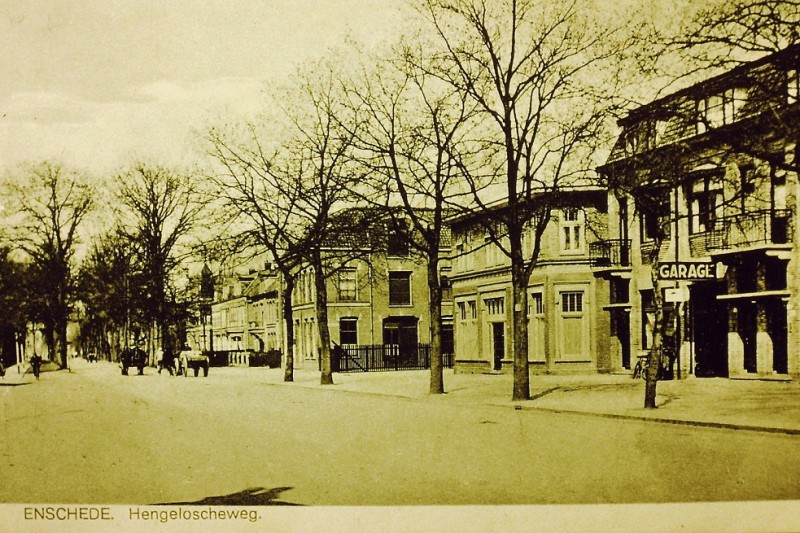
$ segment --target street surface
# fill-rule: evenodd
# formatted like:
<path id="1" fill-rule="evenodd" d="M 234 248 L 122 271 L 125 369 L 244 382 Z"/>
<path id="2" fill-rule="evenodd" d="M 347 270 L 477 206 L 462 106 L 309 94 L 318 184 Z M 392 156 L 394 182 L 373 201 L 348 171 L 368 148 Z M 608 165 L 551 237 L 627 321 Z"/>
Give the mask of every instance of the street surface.
<path id="1" fill-rule="evenodd" d="M 661 424 L 490 406 L 456 404 L 448 396 L 413 399 L 269 384 L 259 380 L 260 369 L 211 369 L 209 377 L 171 377 L 148 367 L 144 376 L 122 376 L 115 365 L 102 363 L 81 366 L 74 372 L 43 373 L 40 381 L 16 386 L 0 386 L 0 502 L 29 503 L 159 504 L 164 503 L 347 505 L 622 503 L 800 499 L 800 436 Z"/>

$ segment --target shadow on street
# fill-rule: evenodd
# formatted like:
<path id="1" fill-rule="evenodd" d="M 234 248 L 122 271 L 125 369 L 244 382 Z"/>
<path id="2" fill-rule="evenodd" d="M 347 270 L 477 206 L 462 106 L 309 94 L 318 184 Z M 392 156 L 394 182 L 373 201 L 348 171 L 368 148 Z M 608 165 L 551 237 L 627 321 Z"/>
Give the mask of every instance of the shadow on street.
<path id="1" fill-rule="evenodd" d="M 291 489 L 291 487 L 279 487 L 268 490 L 262 487 L 249 488 L 242 491 L 226 495 L 218 496 L 210 496 L 197 501 L 189 502 L 182 502 L 160 503 L 154 505 L 246 505 L 251 506 L 274 505 L 296 506 L 301 504 L 279 501 L 280 494 Z"/>

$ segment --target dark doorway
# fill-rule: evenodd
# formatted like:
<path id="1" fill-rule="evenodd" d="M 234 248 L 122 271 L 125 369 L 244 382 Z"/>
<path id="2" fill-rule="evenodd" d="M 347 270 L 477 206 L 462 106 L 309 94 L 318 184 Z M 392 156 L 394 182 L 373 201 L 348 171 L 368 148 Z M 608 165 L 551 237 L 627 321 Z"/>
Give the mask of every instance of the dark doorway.
<path id="1" fill-rule="evenodd" d="M 781 301 L 774 301 L 769 304 L 767 309 L 769 322 L 770 335 L 773 347 L 773 370 L 779 374 L 788 374 L 788 348 L 787 325 L 787 315 L 786 304 Z"/>
<path id="2" fill-rule="evenodd" d="M 418 317 L 387 317 L 383 322 L 383 341 L 384 345 L 397 345 L 399 350 L 399 357 L 401 361 L 406 361 L 415 356 L 418 342 L 417 327 Z"/>
<path id="3" fill-rule="evenodd" d="M 757 373 L 757 348 L 756 344 L 757 324 L 757 309 L 756 304 L 749 302 L 743 302 L 738 304 L 738 314 L 737 329 L 743 344 L 743 348 L 744 370 L 749 373 Z"/>
<path id="4" fill-rule="evenodd" d="M 692 334 L 695 352 L 695 374 L 699 377 L 728 377 L 728 357 L 727 342 L 728 310 L 726 305 L 717 300 L 716 296 L 723 293 L 725 288 L 724 283 L 698 282 L 691 287 L 690 304 L 693 321 Z"/>
<path id="5" fill-rule="evenodd" d="M 630 313 L 626 310 L 617 309 L 611 312 L 611 336 L 616 337 L 620 346 L 621 364 L 622 368 L 631 369 L 630 323 Z"/>
<path id="6" fill-rule="evenodd" d="M 454 331 L 452 322 L 446 322 L 441 325 L 440 336 L 441 334 L 441 349 L 443 362 L 443 366 L 450 368 L 453 364 L 454 342 Z"/>
<path id="7" fill-rule="evenodd" d="M 502 369 L 502 361 L 505 356 L 505 345 L 504 332 L 505 324 L 501 322 L 492 323 L 493 340 L 494 370 L 498 371 Z"/>

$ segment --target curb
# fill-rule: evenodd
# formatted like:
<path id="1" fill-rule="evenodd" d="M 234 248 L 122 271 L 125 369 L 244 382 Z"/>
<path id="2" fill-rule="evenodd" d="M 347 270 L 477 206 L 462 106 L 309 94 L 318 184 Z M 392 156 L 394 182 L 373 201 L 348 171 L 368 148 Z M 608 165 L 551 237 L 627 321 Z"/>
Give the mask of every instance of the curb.
<path id="1" fill-rule="evenodd" d="M 664 418 L 649 417 L 630 415 L 624 415 L 612 413 L 603 413 L 531 406 L 515 406 L 515 409 L 524 410 L 533 410 L 561 414 L 568 414 L 584 416 L 588 416 L 611 419 L 632 420 L 674 425 L 680 425 L 700 427 L 706 427 L 716 429 L 736 430 L 789 435 L 800 435 L 800 429 L 771 427 L 767 426 L 755 426 L 740 424 Z"/>
<path id="2" fill-rule="evenodd" d="M 800 429 L 717 422 L 663 418 L 584 411 L 527 405 L 471 401 L 467 399 L 459 399 L 459 403 L 468 403 L 474 405 L 482 405 L 500 408 L 512 408 L 516 410 L 537 411 L 558 414 L 564 414 L 622 420 L 629 420 L 674 425 L 701 427 L 715 429 L 732 430 L 791 435 L 800 435 Z M 406 396 L 383 392 L 350 390 L 333 387 L 327 388 L 320 386 L 308 386 L 294 382 L 267 382 L 266 385 L 279 386 L 286 386 L 305 389 L 394 398 L 417 401 L 432 397 L 428 395 L 423 397 L 413 396 Z"/>

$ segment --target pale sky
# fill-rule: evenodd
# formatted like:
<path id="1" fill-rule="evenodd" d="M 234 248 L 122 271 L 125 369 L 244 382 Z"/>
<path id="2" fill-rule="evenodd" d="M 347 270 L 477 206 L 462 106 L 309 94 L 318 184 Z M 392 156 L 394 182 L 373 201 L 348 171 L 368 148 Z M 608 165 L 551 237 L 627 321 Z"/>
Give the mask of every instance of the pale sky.
<path id="1" fill-rule="evenodd" d="M 251 116 L 262 108 L 264 87 L 281 85 L 299 63 L 323 56 L 329 47 L 341 45 L 348 35 L 371 44 L 399 34 L 409 10 L 398 0 L 71 0 L 0 0 L 0 171 L 23 162 L 53 159 L 96 173 L 110 173 L 136 160 L 177 163 L 190 161 L 195 132 L 219 117 Z"/>

